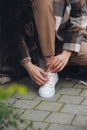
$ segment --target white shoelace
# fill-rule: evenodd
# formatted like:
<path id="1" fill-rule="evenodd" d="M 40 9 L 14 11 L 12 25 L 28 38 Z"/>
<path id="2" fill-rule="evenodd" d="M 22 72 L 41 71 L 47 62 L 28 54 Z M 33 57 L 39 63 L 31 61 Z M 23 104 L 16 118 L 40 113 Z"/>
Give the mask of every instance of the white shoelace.
<path id="1" fill-rule="evenodd" d="M 45 84 L 49 84 L 51 88 L 54 84 L 55 82 L 55 74 L 49 72 L 48 75 L 48 79 L 49 79 L 47 83 Z"/>

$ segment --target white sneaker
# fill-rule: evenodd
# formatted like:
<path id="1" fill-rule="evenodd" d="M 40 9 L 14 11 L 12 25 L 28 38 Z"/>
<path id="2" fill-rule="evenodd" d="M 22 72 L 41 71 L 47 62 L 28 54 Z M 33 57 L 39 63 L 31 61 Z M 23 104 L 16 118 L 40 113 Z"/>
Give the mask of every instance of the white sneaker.
<path id="1" fill-rule="evenodd" d="M 48 77 L 49 81 L 45 84 L 39 88 L 39 95 L 43 98 L 51 98 L 55 93 L 55 86 L 58 81 L 58 77 L 57 73 L 54 73 L 48 72 Z"/>

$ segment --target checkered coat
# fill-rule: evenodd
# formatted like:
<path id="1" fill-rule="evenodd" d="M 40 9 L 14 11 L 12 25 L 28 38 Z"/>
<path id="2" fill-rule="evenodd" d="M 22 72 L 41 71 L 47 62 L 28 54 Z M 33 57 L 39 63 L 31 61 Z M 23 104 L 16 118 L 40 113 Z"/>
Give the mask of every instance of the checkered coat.
<path id="1" fill-rule="evenodd" d="M 56 32 L 56 36 L 61 42 L 62 40 L 64 44 L 63 45 L 63 49 L 68 50 L 75 52 L 79 52 L 80 50 L 80 45 L 82 40 L 86 41 L 87 43 L 87 33 L 86 29 L 87 23 L 87 9 L 85 0 L 54 0 L 54 6 L 53 4 L 54 12 L 56 20 L 55 28 Z M 29 51 L 27 47 L 27 44 L 23 45 L 20 46 L 22 46 L 21 48 L 21 52 L 23 52 L 22 57 L 21 63 L 22 61 L 23 63 L 26 59 L 30 59 L 30 55 Z"/>
<path id="2" fill-rule="evenodd" d="M 79 52 L 80 48 L 81 39 L 82 40 L 83 40 L 87 41 L 87 34 L 86 30 L 87 24 L 87 9 L 85 0 L 54 0 L 54 11 L 56 19 L 56 26 L 55 24 L 56 34 L 57 38 L 64 42 L 63 49 L 70 50 L 75 52 Z"/>

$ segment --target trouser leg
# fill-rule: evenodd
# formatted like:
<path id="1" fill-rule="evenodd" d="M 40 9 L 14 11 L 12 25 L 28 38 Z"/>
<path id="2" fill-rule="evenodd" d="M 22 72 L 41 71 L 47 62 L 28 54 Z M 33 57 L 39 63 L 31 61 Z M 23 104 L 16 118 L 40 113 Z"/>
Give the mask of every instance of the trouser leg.
<path id="1" fill-rule="evenodd" d="M 32 4 L 34 16 L 36 26 L 38 35 L 39 42 L 41 50 L 43 56 L 51 56 L 55 54 L 55 18 L 53 10 L 53 0 L 33 0 L 33 4 Z"/>
<path id="2" fill-rule="evenodd" d="M 81 65 L 87 65 L 87 42 L 81 41 L 81 45 L 79 53 L 75 53 L 73 52 L 70 58 L 69 63 L 70 64 L 74 65 L 72 64 Z M 61 42 L 57 39 L 56 42 L 56 48 L 55 46 L 56 50 L 56 55 L 60 54 L 60 52 L 61 54 L 63 50 L 62 47 L 63 49 L 63 44 L 65 43 Z"/>
<path id="3" fill-rule="evenodd" d="M 81 45 L 80 52 L 78 54 L 74 54 L 74 53 L 71 55 L 70 62 L 78 65 L 87 65 L 87 43 L 83 41 L 82 40 Z"/>

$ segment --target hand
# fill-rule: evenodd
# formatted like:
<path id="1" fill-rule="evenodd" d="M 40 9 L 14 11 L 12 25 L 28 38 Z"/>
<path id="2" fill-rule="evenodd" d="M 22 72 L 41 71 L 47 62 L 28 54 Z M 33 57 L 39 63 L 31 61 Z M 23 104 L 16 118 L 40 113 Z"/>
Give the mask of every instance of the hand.
<path id="1" fill-rule="evenodd" d="M 71 52 L 69 51 L 64 50 L 62 53 L 56 56 L 54 56 L 54 57 L 47 65 L 48 69 L 52 71 L 50 72 L 57 73 L 55 72 L 60 72 L 62 69 L 63 71 L 63 69 L 66 65 L 68 62 L 71 55 Z"/>
<path id="2" fill-rule="evenodd" d="M 48 77 L 48 73 L 43 70 L 40 68 L 34 65 L 30 62 L 29 62 L 25 65 L 24 66 L 28 72 L 34 82 L 40 86 L 46 83 L 48 80 L 47 75 Z"/>

